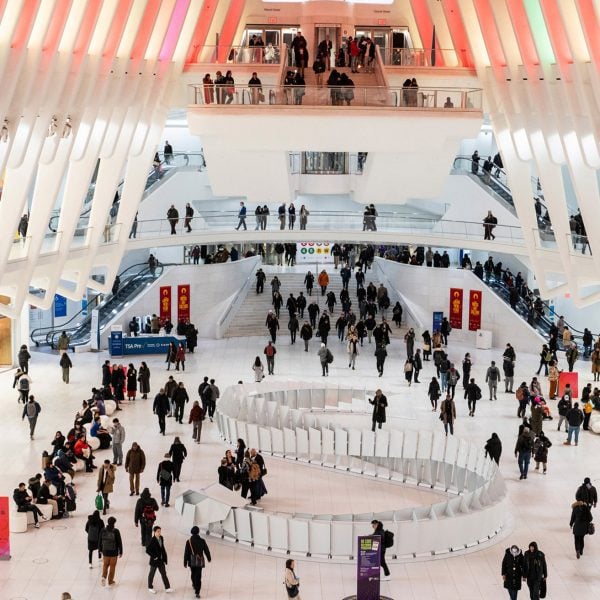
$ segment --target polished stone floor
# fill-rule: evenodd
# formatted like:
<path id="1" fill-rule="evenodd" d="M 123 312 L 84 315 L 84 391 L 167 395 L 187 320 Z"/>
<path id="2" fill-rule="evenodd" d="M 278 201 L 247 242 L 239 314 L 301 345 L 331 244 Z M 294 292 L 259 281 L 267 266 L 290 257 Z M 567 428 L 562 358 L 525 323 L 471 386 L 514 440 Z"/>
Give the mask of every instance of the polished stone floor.
<path id="1" fill-rule="evenodd" d="M 549 469 L 546 477 L 533 471 L 527 481 L 521 481 L 512 452 L 519 423 L 514 395 L 499 393 L 498 402 L 480 401 L 475 418 L 469 418 L 465 400 L 457 396 L 456 434 L 481 444 L 496 430 L 505 445 L 500 467 L 508 485 L 511 524 L 504 537 L 486 548 L 466 554 L 392 565 L 392 580 L 382 584 L 382 593 L 397 599 L 498 599 L 507 597 L 499 572 L 504 550 L 511 542 L 523 546 L 536 539 L 547 556 L 549 598 L 586 600 L 597 597 L 600 552 L 593 537 L 586 538 L 586 553 L 576 561 L 569 527 L 570 507 L 577 485 L 588 475 L 599 485 L 600 475 L 597 458 L 600 448 L 600 437 L 584 432 L 577 447 L 562 446 L 565 437 L 550 426 L 549 435 L 554 444 L 549 453 Z M 93 510 L 96 477 L 80 473 L 76 478 L 79 495 L 78 509 L 71 519 L 51 522 L 11 538 L 12 560 L 0 564 L 1 599 L 53 600 L 68 590 L 76 600 L 106 598 L 126 600 L 149 597 L 146 582 L 148 564 L 132 519 L 135 499 L 129 497 L 127 475 L 119 468 L 110 514 L 114 515 L 124 538 L 125 552 L 117 567 L 117 587 L 101 588 L 98 564 L 88 569 L 84 527 L 87 514 Z M 74 413 L 98 381 L 105 354 L 74 354 L 70 385 L 62 384 L 57 355 L 34 353 L 30 371 L 33 380 L 32 391 L 43 406 L 34 441 L 30 441 L 12 385 L 13 371 L 0 374 L 2 434 L 0 444 L 3 467 L 0 494 L 10 496 L 15 485 L 40 470 L 40 458 L 57 429 L 68 430 Z M 435 501 L 437 497 L 421 490 L 266 458 L 269 470 L 266 483 L 270 493 L 262 501 L 267 510 L 314 512 L 361 512 Z M 168 421 L 166 438 L 161 436 L 149 400 L 132 402 L 119 414 L 127 432 L 126 448 L 136 440 L 146 452 L 148 465 L 141 482 L 157 494 L 156 466 L 176 434 L 181 436 L 190 453 L 183 467 L 181 484 L 174 484 L 173 494 L 214 483 L 219 460 L 226 448 L 213 424 L 205 427 L 201 446 L 192 444 L 190 426 Z M 431 412 L 425 382 L 408 388 L 403 377 L 404 346 L 394 340 L 383 379 L 377 377 L 373 353 L 365 350 L 358 358 L 356 371 L 348 370 L 344 346 L 334 339 L 329 343 L 336 357 L 327 383 L 382 388 L 391 398 L 391 417 L 386 427 L 434 429 L 442 427 L 436 414 Z M 207 539 L 214 559 L 204 573 L 202 598 L 247 600 L 284 599 L 286 595 L 282 581 L 285 558 L 256 553 L 240 546 Z M 187 370 L 179 375 L 194 397 L 204 374 L 215 378 L 222 389 L 241 380 L 252 381 L 251 362 L 265 344 L 263 337 L 214 341 L 202 340 L 195 354 L 188 357 Z M 355 564 L 329 564 L 299 559 L 297 565 L 303 600 L 342 598 L 355 592 Z M 193 598 L 188 572 L 183 567 L 182 558 L 187 532 L 181 530 L 178 516 L 172 507 L 158 513 L 170 558 L 168 570 L 176 599 Z M 308 354 L 280 337 L 274 380 L 322 381 L 315 343 Z M 480 382 L 490 360 L 501 357 L 501 350 L 480 351 L 450 342 L 449 354 L 457 363 L 468 349 L 475 358 L 474 375 Z M 151 368 L 153 393 L 167 379 L 162 357 L 144 357 Z M 515 380 L 530 380 L 537 364 L 536 357 L 519 354 Z M 342 424 L 370 424 L 369 414 L 331 416 Z M 435 369 L 427 362 L 420 381 L 427 382 Z M 581 380 L 590 380 L 589 363 L 581 363 Z M 155 587 L 162 594 L 162 583 L 156 578 Z"/>

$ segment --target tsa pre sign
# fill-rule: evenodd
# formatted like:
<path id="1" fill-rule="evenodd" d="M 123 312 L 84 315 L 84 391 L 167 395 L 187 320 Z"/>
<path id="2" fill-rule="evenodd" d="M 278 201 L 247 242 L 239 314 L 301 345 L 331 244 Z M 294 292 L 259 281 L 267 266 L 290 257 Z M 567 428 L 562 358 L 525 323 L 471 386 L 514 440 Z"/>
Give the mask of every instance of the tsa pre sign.
<path id="1" fill-rule="evenodd" d="M 163 322 L 171 319 L 171 286 L 160 286 L 160 318 Z"/>
<path id="2" fill-rule="evenodd" d="M 478 331 L 481 327 L 482 296 L 482 291 L 474 290 L 470 290 L 469 303 L 469 331 Z"/>
<path id="3" fill-rule="evenodd" d="M 178 285 L 178 321 L 190 321 L 190 287 L 189 283 L 184 285 Z"/>
<path id="4" fill-rule="evenodd" d="M 449 320 L 451 327 L 457 329 L 462 329 L 463 298 L 463 290 L 460 288 L 450 288 Z"/>

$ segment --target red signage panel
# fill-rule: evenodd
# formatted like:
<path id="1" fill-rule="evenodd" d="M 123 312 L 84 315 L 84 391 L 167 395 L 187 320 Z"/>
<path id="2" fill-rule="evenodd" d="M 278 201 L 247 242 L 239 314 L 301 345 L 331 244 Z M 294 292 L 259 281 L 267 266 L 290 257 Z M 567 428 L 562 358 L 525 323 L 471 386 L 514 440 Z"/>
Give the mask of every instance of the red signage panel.
<path id="1" fill-rule="evenodd" d="M 481 328 L 482 300 L 482 291 L 470 290 L 469 303 L 469 331 L 475 331 Z"/>
<path id="2" fill-rule="evenodd" d="M 184 285 L 178 285 L 178 302 L 177 306 L 178 314 L 178 321 L 190 321 L 190 287 L 189 283 Z"/>
<path id="3" fill-rule="evenodd" d="M 162 322 L 164 322 L 171 319 L 171 286 L 160 286 L 160 318 Z"/>
<path id="4" fill-rule="evenodd" d="M 463 289 L 459 288 L 450 288 L 449 319 L 450 324 L 453 329 L 462 329 L 463 300 Z"/>

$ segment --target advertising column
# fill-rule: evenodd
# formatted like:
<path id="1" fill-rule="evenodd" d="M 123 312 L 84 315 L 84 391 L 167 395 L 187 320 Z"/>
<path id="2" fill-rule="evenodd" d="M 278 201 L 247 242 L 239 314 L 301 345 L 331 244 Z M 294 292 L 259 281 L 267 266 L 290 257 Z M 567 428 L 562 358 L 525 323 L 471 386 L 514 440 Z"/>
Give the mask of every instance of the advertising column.
<path id="1" fill-rule="evenodd" d="M 380 547 L 382 540 L 380 535 L 373 536 L 358 536 L 357 584 L 357 600 L 379 600 L 380 596 Z"/>

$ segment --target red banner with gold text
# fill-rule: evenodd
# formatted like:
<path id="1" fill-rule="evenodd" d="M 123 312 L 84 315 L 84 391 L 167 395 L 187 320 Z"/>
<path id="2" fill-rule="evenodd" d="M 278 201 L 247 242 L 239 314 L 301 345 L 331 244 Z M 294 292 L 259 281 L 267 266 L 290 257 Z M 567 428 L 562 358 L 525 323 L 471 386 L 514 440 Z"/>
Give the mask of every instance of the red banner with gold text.
<path id="1" fill-rule="evenodd" d="M 178 285 L 178 301 L 177 305 L 178 317 L 178 321 L 190 321 L 190 287 L 189 283 L 184 285 Z"/>
<path id="2" fill-rule="evenodd" d="M 463 290 L 460 288 L 451 288 L 450 291 L 449 320 L 450 324 L 453 329 L 462 329 L 463 300 Z"/>
<path id="3" fill-rule="evenodd" d="M 469 331 L 475 331 L 481 328 L 482 300 L 482 291 L 470 290 L 469 303 Z"/>
<path id="4" fill-rule="evenodd" d="M 160 320 L 163 322 L 171 319 L 171 286 L 160 286 Z"/>

